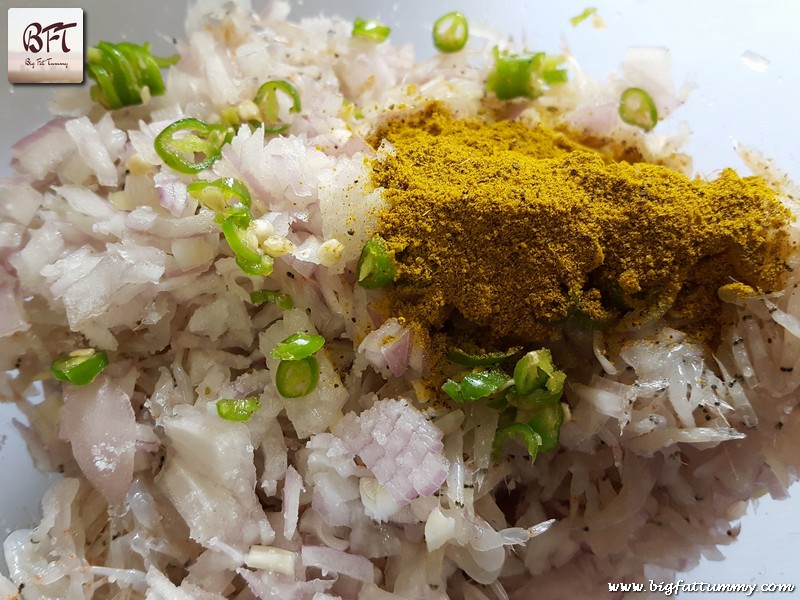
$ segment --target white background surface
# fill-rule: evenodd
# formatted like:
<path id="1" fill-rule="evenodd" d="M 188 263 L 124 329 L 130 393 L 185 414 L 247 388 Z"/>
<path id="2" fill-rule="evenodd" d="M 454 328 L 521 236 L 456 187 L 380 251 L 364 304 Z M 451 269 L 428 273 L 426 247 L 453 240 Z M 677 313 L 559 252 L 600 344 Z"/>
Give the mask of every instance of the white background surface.
<path id="1" fill-rule="evenodd" d="M 659 130 L 672 131 L 683 121 L 688 122 L 694 134 L 686 150 L 694 156 L 696 172 L 707 176 L 728 165 L 745 171 L 733 149 L 734 139 L 763 151 L 800 182 L 800 0 L 730 1 L 593 1 L 583 0 L 400 2 L 373 0 L 333 1 L 309 0 L 293 2 L 293 17 L 316 15 L 320 13 L 381 18 L 393 28 L 392 41 L 414 43 L 419 59 L 431 55 L 430 26 L 439 15 L 458 8 L 472 19 L 486 19 L 501 31 L 527 43 L 528 49 L 556 52 L 565 42 L 587 71 L 602 79 L 610 75 L 630 45 L 665 46 L 671 48 L 676 83 L 693 82 L 698 86 L 686 105 L 667 122 L 659 125 Z M 780 503 L 765 498 L 745 517 L 738 543 L 722 550 L 729 558 L 721 563 L 704 562 L 696 571 L 681 576 L 684 580 L 723 583 L 794 583 L 800 592 L 800 488 L 791 499 Z M 1 0 L 2 29 L 5 33 L 7 9 L 12 6 L 83 6 L 87 47 L 101 40 L 153 41 L 155 53 L 170 54 L 170 47 L 163 39 L 181 36 L 185 3 L 162 0 L 106 1 Z M 45 479 L 35 476 L 23 444 L 9 424 L 14 408 L 0 404 L 0 539 L 13 527 L 28 525 L 37 517 Z M 0 85 L 0 173 L 9 174 L 10 147 L 15 140 L 47 120 L 46 105 L 51 89 L 47 86 L 13 86 L 4 81 Z M 589 5 L 596 6 L 608 28 L 594 29 L 589 20 L 574 28 L 567 21 Z M 764 73 L 748 67 L 741 57 L 745 51 L 755 52 L 770 61 Z"/>

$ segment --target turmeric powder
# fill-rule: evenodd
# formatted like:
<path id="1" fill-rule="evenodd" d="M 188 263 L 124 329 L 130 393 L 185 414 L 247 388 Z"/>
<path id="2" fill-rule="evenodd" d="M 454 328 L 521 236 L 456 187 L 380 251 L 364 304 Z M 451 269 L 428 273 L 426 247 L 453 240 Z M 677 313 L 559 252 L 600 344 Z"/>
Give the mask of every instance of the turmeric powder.
<path id="1" fill-rule="evenodd" d="M 378 232 L 394 251 L 399 274 L 390 293 L 391 313 L 435 332 L 460 326 L 481 330 L 490 347 L 554 340 L 569 325 L 634 328 L 663 316 L 671 324 L 707 341 L 719 334 L 721 307 L 718 288 L 736 281 L 763 293 L 782 288 L 790 242 L 785 226 L 792 216 L 761 178 L 739 176 L 727 169 L 715 181 L 692 180 L 663 166 L 612 161 L 553 130 L 512 121 L 489 122 L 479 119 L 457 119 L 441 104 L 431 103 L 416 113 L 392 117 L 370 139 L 374 145 L 385 139 L 394 147 L 394 153 L 373 162 L 373 185 L 381 187 L 390 207 L 381 214 Z"/>

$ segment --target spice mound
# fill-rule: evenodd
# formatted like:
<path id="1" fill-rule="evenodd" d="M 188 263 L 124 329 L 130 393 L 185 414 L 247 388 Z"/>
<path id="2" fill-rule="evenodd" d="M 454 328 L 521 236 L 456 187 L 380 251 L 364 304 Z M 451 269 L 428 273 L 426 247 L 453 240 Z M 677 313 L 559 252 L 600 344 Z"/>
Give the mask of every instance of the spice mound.
<path id="1" fill-rule="evenodd" d="M 373 185 L 383 188 L 389 207 L 381 215 L 378 233 L 394 251 L 398 272 L 390 297 L 393 313 L 436 332 L 457 322 L 482 329 L 491 343 L 556 339 L 566 326 L 638 328 L 663 317 L 672 325 L 708 341 L 716 336 L 721 326 L 719 288 L 733 284 L 754 294 L 780 289 L 788 268 L 785 261 L 792 245 L 786 228 L 792 216 L 762 179 L 741 176 L 728 168 L 715 181 L 693 180 L 664 166 L 613 161 L 569 139 L 568 134 L 521 122 L 455 118 L 444 106 L 433 102 L 416 113 L 393 116 L 373 134 L 372 144 L 387 140 L 395 151 L 373 162 Z"/>

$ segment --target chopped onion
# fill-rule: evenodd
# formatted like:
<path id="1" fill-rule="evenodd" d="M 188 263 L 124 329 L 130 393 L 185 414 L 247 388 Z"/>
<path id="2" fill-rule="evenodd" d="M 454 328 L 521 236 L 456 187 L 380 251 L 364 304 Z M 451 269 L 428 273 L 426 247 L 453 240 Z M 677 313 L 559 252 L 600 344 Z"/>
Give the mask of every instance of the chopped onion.
<path id="1" fill-rule="evenodd" d="M 288 540 L 292 539 L 297 528 L 300 495 L 303 490 L 303 483 L 302 478 L 292 466 L 289 466 L 286 471 L 284 482 L 283 496 L 284 538 Z"/>
<path id="2" fill-rule="evenodd" d="M 134 369 L 121 377 L 112 377 L 107 371 L 99 375 L 94 382 L 84 386 L 64 385 L 64 428 L 72 447 L 75 458 L 88 479 L 111 505 L 122 502 L 132 481 L 137 432 L 135 416 L 130 401 L 138 374 Z"/>
<path id="3" fill-rule="evenodd" d="M 441 431 L 430 423 L 421 413 L 405 401 L 387 399 L 375 403 L 372 408 L 357 416 L 351 412 L 335 425 L 332 431 L 342 439 L 351 451 L 360 456 L 368 468 L 401 506 L 407 504 L 418 495 L 432 495 L 447 478 L 447 462 L 442 453 Z"/>
<path id="4" fill-rule="evenodd" d="M 77 146 L 78 151 L 88 167 L 93 170 L 100 184 L 106 186 L 113 186 L 117 184 L 118 175 L 117 170 L 107 148 L 102 141 L 98 132 L 86 116 L 65 122 L 65 129 Z"/>
<path id="5" fill-rule="evenodd" d="M 301 552 L 303 566 L 316 567 L 322 570 L 323 576 L 333 573 L 338 573 L 366 583 L 377 583 L 376 568 L 368 559 L 331 548 L 320 546 L 304 545 Z"/>

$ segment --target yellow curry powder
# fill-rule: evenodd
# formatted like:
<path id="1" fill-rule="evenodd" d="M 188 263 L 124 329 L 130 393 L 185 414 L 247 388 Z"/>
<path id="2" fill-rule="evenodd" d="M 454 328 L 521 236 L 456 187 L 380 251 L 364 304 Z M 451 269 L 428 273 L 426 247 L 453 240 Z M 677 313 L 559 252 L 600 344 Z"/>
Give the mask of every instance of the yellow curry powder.
<path id="1" fill-rule="evenodd" d="M 727 169 L 714 181 L 692 180 L 663 166 L 614 162 L 548 128 L 511 121 L 488 122 L 478 119 L 457 119 L 440 104 L 432 103 L 416 113 L 394 116 L 375 132 L 370 142 L 377 146 L 384 137 L 396 149 L 393 155 L 373 161 L 373 185 L 382 187 L 390 207 L 381 214 L 378 232 L 394 251 L 399 273 L 389 295 L 392 313 L 433 333 L 464 325 L 463 330 L 478 328 L 490 346 L 552 340 L 568 325 L 634 327 L 663 316 L 673 325 L 709 341 L 719 330 L 721 309 L 718 288 L 735 282 L 764 293 L 782 288 L 790 242 L 785 227 L 792 216 L 761 178 L 739 176 Z"/>

